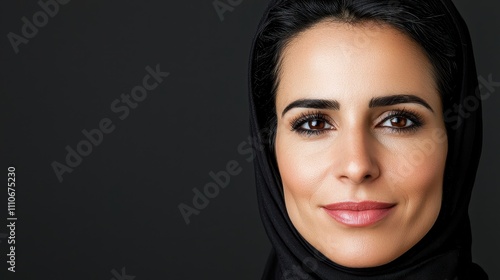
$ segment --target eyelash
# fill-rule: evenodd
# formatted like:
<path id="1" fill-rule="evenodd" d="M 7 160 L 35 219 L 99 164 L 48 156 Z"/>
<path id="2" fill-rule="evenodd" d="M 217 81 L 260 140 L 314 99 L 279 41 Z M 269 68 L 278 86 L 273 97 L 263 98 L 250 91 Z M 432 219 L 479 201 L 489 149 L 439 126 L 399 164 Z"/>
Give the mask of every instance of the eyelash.
<path id="1" fill-rule="evenodd" d="M 302 125 L 310 121 L 316 121 L 314 120 L 323 121 L 327 123 L 331 123 L 331 121 L 329 117 L 319 111 L 314 111 L 316 112 L 301 113 L 298 117 L 294 118 L 291 122 L 292 131 L 294 131 L 300 134 L 307 135 L 307 136 L 318 135 L 319 135 L 331 129 L 317 130 L 309 130 L 301 128 Z"/>
<path id="2" fill-rule="evenodd" d="M 404 109 L 401 110 L 391 111 L 388 116 L 384 118 L 381 122 L 382 123 L 383 123 L 395 117 L 402 117 L 406 119 L 412 121 L 413 125 L 403 128 L 383 127 L 389 129 L 394 132 L 399 133 L 409 133 L 417 131 L 417 130 L 424 125 L 423 117 L 417 112 L 410 110 L 404 108 Z"/>
<path id="3" fill-rule="evenodd" d="M 332 126 L 332 122 L 329 116 L 318 111 L 303 113 L 291 121 L 291 130 L 303 135 L 310 136 L 319 135 L 327 132 L 334 129 L 319 129 L 315 130 L 311 129 L 304 129 L 300 127 L 306 123 L 312 121 L 320 121 L 325 122 Z M 379 124 L 379 125 L 384 123 L 396 117 L 401 117 L 407 119 L 413 123 L 411 126 L 403 128 L 383 127 L 384 129 L 388 129 L 396 133 L 400 134 L 405 133 L 409 133 L 413 132 L 417 130 L 424 124 L 422 116 L 417 112 L 411 110 L 405 109 L 391 111 Z"/>

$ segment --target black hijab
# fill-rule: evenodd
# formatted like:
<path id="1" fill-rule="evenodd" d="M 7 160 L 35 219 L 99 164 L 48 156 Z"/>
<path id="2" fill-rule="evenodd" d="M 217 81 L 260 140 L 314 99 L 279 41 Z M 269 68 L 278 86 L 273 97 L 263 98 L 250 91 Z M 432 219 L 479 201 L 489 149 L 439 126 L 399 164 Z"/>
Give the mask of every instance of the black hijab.
<path id="1" fill-rule="evenodd" d="M 375 268 L 349 268 L 333 263 L 303 239 L 292 224 L 286 210 L 280 177 L 273 151 L 276 120 L 273 94 L 275 89 L 273 70 L 269 62 L 277 60 L 280 44 L 268 44 L 272 41 L 271 34 L 286 34 L 272 21 L 278 16 L 286 16 L 275 12 L 282 7 L 290 4 L 295 0 L 271 0 L 259 25 L 252 47 L 249 72 L 250 102 L 250 127 L 252 135 L 262 145 L 255 152 L 255 173 L 260 214 L 265 228 L 273 247 L 264 272 L 263 279 L 416 279 L 434 280 L 471 279 L 477 280 L 488 279 L 486 273 L 471 260 L 471 232 L 468 211 L 469 203 L 481 152 L 482 138 L 482 119 L 481 100 L 470 37 L 467 27 L 451 0 L 432 0 L 420 1 L 412 0 L 386 1 L 360 0 L 302 1 L 304 9 L 308 8 L 308 2 L 328 2 L 325 6 L 335 2 L 339 5 L 350 5 L 367 6 L 390 2 L 392 11 L 397 17 L 398 9 L 394 3 L 429 6 L 432 11 L 440 11 L 439 15 L 425 15 L 427 21 L 432 20 L 438 36 L 450 36 L 444 42 L 447 46 L 436 44 L 433 38 L 417 39 L 431 57 L 436 53 L 443 52 L 434 58 L 433 63 L 441 63 L 442 73 L 438 73 L 445 117 L 449 147 L 444 177 L 442 206 L 437 221 L 425 237 L 407 252 L 390 263 Z M 411 28 L 415 29 L 409 36 L 419 35 L 419 14 L 406 13 Z M 318 11 L 310 11 L 303 14 L 318 17 Z M 445 48 L 450 46 L 453 51 L 446 53 Z M 398 23 L 383 19 L 397 27 Z M 456 109 L 462 107 L 466 114 Z M 289 22 L 290 27 L 296 23 Z"/>

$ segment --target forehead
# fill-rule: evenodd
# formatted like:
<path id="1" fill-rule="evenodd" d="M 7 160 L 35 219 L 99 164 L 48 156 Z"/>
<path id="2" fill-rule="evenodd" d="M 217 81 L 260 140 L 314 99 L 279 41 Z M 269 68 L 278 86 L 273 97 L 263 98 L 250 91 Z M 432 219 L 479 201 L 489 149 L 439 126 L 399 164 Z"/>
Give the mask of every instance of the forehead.
<path id="1" fill-rule="evenodd" d="M 302 98 L 312 98 L 359 99 L 368 100 L 374 97 L 392 94 L 405 93 L 418 94 L 432 102 L 438 100 L 437 87 L 430 62 L 422 48 L 409 37 L 395 28 L 388 25 L 372 22 L 368 22 L 353 24 L 330 21 L 322 21 L 292 38 L 283 50 L 279 76 L 279 84 L 277 92 L 277 104 Z"/>

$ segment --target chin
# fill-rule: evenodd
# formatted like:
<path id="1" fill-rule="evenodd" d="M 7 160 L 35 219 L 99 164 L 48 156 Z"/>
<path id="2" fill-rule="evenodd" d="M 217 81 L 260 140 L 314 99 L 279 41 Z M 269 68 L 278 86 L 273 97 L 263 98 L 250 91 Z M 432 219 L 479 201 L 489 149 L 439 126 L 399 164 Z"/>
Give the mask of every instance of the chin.
<path id="1" fill-rule="evenodd" d="M 322 232 L 318 230 L 315 238 L 311 242 L 323 255 L 333 262 L 339 265 L 350 268 L 370 268 L 385 265 L 395 260 L 411 248 L 413 244 L 409 239 L 397 234 L 392 230 L 393 226 L 383 227 L 385 226 L 368 229 L 350 229 L 347 231 L 344 229 L 333 228 L 325 226 L 328 230 Z M 318 238 L 321 234 L 325 238 Z"/>
<path id="2" fill-rule="evenodd" d="M 382 256 L 379 254 L 372 255 L 372 254 L 365 252 L 361 252 L 354 254 L 347 254 L 343 255 L 335 254 L 335 256 L 326 256 L 334 262 L 342 266 L 352 268 L 368 268 L 380 266 L 384 265 L 396 259 L 397 258 L 386 256 Z M 339 261 L 335 261 L 336 258 Z"/>
<path id="3" fill-rule="evenodd" d="M 371 246 L 365 246 L 361 244 L 351 248 L 347 248 L 341 251 L 335 250 L 329 250 L 325 256 L 332 261 L 337 264 L 345 267 L 354 268 L 368 268 L 380 266 L 387 264 L 396 259 L 401 255 L 393 252 L 386 252 L 386 254 L 381 254 L 380 249 L 376 248 L 371 248 Z M 356 247 L 362 247 L 357 249 Z"/>

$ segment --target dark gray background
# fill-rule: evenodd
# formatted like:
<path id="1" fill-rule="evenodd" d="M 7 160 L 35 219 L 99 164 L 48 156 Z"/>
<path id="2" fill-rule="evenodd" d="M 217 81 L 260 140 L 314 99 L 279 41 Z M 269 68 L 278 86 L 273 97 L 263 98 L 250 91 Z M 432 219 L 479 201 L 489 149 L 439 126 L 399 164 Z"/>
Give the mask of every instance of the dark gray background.
<path id="1" fill-rule="evenodd" d="M 15 54 L 6 35 L 11 32 L 21 35 L 22 17 L 32 20 L 33 14 L 42 8 L 34 1 L 7 0 L 0 9 L 0 121 L 1 131 L 0 144 L 1 172 L 4 184 L 0 192 L 0 233 L 6 233 L 7 183 L 7 166 L 15 165 L 17 180 L 16 275 L 6 272 L 7 241 L 0 235 L 0 279 L 117 279 L 113 271 L 135 276 L 135 280 L 150 279 L 259 279 L 270 246 L 258 216 L 252 165 L 237 147 L 248 139 L 247 80 L 247 63 L 251 40 L 267 1 L 244 1 L 219 18 L 212 1 L 73 1 L 61 6 L 59 11 L 28 43 L 19 45 L 19 53 Z M 473 258 L 490 273 L 490 279 L 500 279 L 497 254 L 500 250 L 499 205 L 500 193 L 495 172 L 499 163 L 499 87 L 495 87 L 491 97 L 484 104 L 484 150 L 470 209 L 473 232 Z M 487 0 L 469 1 L 457 0 L 456 4 L 469 24 L 474 44 L 479 75 L 500 82 L 499 59 L 500 2 Z M 117 127 L 78 165 L 60 184 L 51 166 L 52 161 L 65 162 L 67 144 L 75 149 L 78 142 L 85 139 L 81 131 L 97 128 L 100 120 L 109 117 Z M 192 204 L 193 188 L 201 189 L 212 180 L 208 172 L 224 170 L 230 160 L 238 161 L 242 173 L 232 177 L 229 185 L 186 225 L 178 209 L 180 203 Z M 111 102 L 141 83 L 147 65 L 156 66 L 171 74 L 123 121 L 109 109 Z"/>

